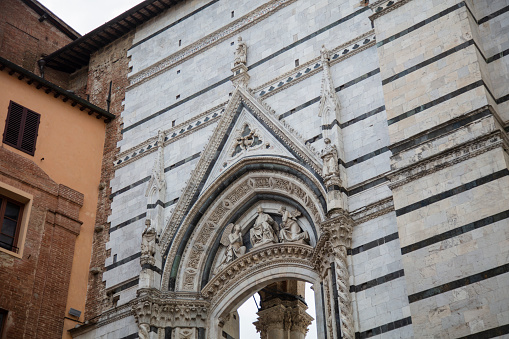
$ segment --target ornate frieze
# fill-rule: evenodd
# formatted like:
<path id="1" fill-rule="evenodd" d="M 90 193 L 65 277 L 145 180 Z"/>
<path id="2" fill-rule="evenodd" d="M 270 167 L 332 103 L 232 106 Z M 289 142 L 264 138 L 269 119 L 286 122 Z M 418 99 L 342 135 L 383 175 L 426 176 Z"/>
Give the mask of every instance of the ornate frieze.
<path id="1" fill-rule="evenodd" d="M 157 151 L 162 146 L 166 146 L 218 121 L 221 116 L 224 112 L 227 102 L 218 105 L 172 128 L 161 132 L 165 135 L 164 141 L 162 144 L 158 144 L 158 135 L 150 138 L 136 146 L 122 152 L 116 156 L 115 165 L 116 170 L 142 158 L 143 157 Z"/>

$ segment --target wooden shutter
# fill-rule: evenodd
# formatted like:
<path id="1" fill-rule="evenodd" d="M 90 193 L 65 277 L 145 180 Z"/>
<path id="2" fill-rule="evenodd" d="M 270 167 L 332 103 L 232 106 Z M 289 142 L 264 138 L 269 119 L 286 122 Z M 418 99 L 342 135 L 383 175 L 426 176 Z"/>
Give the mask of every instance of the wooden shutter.
<path id="1" fill-rule="evenodd" d="M 4 134 L 3 142 L 31 155 L 34 155 L 36 142 L 38 134 L 38 130 L 40 119 L 40 114 L 34 112 L 18 104 L 11 101 L 9 107 Z"/>

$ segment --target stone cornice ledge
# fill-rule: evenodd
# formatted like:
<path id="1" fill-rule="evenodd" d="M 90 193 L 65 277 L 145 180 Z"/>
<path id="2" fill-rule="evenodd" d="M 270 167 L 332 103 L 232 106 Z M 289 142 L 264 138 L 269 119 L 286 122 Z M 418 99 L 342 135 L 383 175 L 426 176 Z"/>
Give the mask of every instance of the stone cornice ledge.
<path id="1" fill-rule="evenodd" d="M 411 1 L 412 0 L 379 0 L 369 5 L 370 9 L 375 13 L 369 17 L 371 21 L 372 21 L 394 10 Z"/>
<path id="2" fill-rule="evenodd" d="M 422 177 L 459 163 L 484 153 L 500 147 L 506 150 L 509 148 L 506 137 L 500 129 L 489 134 L 468 142 L 461 144 L 454 148 L 444 151 L 433 156 L 428 159 L 392 172 L 387 175 L 391 182 L 388 187 L 392 190 Z"/>
<path id="3" fill-rule="evenodd" d="M 250 13 L 208 35 L 187 47 L 183 50 L 173 54 L 151 66 L 129 77 L 129 85 L 128 90 L 181 63 L 198 53 L 200 53 L 225 40 L 228 39 L 271 15 L 279 10 L 296 1 L 297 0 L 274 0 L 259 7 Z"/>

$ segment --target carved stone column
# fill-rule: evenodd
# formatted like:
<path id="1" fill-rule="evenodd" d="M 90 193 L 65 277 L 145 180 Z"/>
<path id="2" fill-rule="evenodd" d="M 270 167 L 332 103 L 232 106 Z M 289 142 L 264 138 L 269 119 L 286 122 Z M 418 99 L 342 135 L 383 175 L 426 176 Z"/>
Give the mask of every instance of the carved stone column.
<path id="1" fill-rule="evenodd" d="M 334 217 L 328 220 L 321 225 L 323 234 L 319 240 L 313 261 L 323 280 L 326 311 L 326 322 L 330 336 L 337 338 L 353 339 L 355 336 L 349 281 L 349 277 L 347 261 L 347 249 L 351 247 L 351 242 L 353 222 L 346 212 L 342 211 Z"/>
<path id="2" fill-rule="evenodd" d="M 285 335 L 285 326 L 284 326 L 286 307 L 280 304 L 263 310 L 261 310 L 257 313 L 258 317 L 258 321 L 254 322 L 254 324 L 262 339 L 286 339 Z"/>
<path id="3" fill-rule="evenodd" d="M 304 339 L 311 323 L 313 319 L 306 311 L 308 308 L 304 301 L 305 282 L 292 280 L 275 283 L 268 286 L 259 292 L 261 299 L 261 310 L 257 313 L 259 317 L 257 322 L 254 323 L 262 339 Z"/>

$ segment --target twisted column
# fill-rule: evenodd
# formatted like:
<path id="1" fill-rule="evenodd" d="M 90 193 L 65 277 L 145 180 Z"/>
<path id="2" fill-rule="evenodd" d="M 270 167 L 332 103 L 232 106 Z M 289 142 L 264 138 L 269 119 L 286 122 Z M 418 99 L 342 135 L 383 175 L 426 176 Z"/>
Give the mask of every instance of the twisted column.
<path id="1" fill-rule="evenodd" d="M 342 337 L 346 339 L 355 339 L 355 332 L 349 282 L 349 276 L 347 260 L 347 250 L 351 245 L 351 241 L 353 226 L 353 221 L 346 212 L 340 210 L 335 213 L 335 216 L 323 223 L 321 226 L 323 233 L 317 245 L 317 251 L 313 258 L 315 266 L 324 278 L 331 272 L 329 265 L 333 265 L 335 273 L 331 278 L 332 282 L 336 286 L 330 286 L 324 281 L 324 288 L 335 288 L 334 293 L 327 293 L 332 298 L 337 291 L 337 298 Z M 327 327 L 331 327 L 331 320 L 328 316 L 327 323 Z M 329 316 L 331 313 L 331 306 L 328 302 Z"/>
<path id="2" fill-rule="evenodd" d="M 355 333 L 353 319 L 353 315 L 349 282 L 349 275 L 347 263 L 347 248 L 344 246 L 339 246 L 334 249 L 335 256 L 334 259 L 336 270 L 336 281 L 338 293 L 338 297 L 340 306 L 341 322 L 341 329 L 345 339 L 355 338 Z"/>

